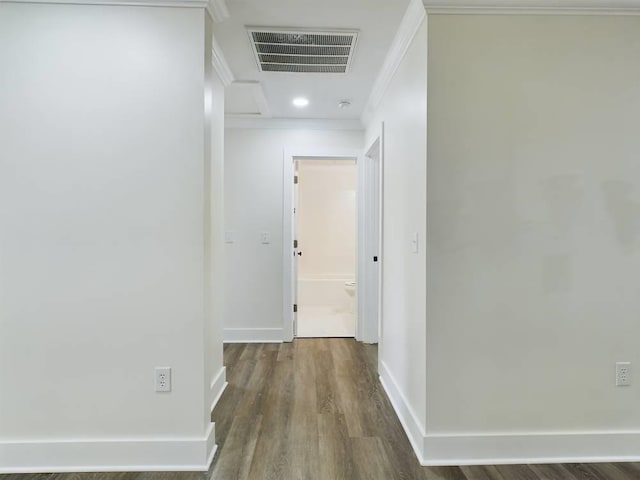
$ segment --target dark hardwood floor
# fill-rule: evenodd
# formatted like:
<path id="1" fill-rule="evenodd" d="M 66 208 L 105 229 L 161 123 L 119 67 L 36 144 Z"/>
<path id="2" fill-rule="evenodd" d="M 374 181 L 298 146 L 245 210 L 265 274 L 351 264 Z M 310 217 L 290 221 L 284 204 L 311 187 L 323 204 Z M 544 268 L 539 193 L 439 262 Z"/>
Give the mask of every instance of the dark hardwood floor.
<path id="1" fill-rule="evenodd" d="M 100 473 L 0 475 L 1 480 L 392 480 L 640 480 L 640 463 L 488 466 L 427 468 L 419 465 L 407 438 L 378 380 L 376 372 L 376 346 L 359 344 L 352 339 L 299 339 L 290 344 L 231 344 L 225 346 L 224 354 L 229 385 L 212 414 L 216 425 L 216 439 L 219 447 L 210 472 L 194 473 L 150 472 L 134 473 Z"/>

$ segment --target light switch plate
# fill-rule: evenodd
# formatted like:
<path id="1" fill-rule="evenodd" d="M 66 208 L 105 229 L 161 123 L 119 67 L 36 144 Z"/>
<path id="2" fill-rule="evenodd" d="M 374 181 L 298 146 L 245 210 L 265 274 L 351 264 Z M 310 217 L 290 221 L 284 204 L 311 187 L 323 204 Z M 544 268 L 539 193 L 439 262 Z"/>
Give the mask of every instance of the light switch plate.
<path id="1" fill-rule="evenodd" d="M 230 231 L 225 231 L 225 243 L 229 244 L 234 243 L 234 232 Z"/>
<path id="2" fill-rule="evenodd" d="M 269 244 L 270 242 L 270 233 L 268 232 L 261 232 L 261 243 L 264 244 Z"/>

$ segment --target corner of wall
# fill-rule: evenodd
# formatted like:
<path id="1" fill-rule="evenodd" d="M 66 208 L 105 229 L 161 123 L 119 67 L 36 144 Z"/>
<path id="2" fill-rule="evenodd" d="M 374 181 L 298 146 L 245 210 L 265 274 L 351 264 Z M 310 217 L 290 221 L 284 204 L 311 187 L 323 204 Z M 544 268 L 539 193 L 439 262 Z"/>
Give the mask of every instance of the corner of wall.
<path id="1" fill-rule="evenodd" d="M 380 361 L 380 381 L 406 433 L 412 447 L 421 465 L 426 465 L 425 460 L 425 455 L 427 443 L 427 438 L 424 427 L 408 401 L 390 370 L 384 361 Z"/>

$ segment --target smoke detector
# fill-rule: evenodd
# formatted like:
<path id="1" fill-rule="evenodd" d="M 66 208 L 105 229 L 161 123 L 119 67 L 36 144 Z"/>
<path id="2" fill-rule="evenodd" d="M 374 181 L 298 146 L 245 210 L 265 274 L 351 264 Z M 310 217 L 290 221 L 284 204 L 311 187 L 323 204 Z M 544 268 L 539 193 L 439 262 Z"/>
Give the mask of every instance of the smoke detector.
<path id="1" fill-rule="evenodd" d="M 358 31 L 311 31 L 249 27 L 248 32 L 259 70 L 263 72 L 314 73 L 330 73 L 345 74 L 349 71 L 358 35 Z"/>

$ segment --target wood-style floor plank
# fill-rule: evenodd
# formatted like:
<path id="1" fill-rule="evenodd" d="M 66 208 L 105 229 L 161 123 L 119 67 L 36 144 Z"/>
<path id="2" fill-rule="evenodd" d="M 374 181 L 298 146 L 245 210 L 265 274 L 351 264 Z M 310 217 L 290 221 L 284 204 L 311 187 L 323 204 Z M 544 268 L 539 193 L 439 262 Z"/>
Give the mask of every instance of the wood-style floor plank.
<path id="1" fill-rule="evenodd" d="M 527 465 L 501 465 L 496 467 L 497 470 L 504 479 L 523 480 L 539 480 L 538 475 Z"/>
<path id="2" fill-rule="evenodd" d="M 383 439 L 376 437 L 351 438 L 353 459 L 355 470 L 354 480 L 374 480 L 383 479 L 396 480 L 395 472 L 392 469 L 391 464 L 385 451 L 383 445 Z"/>
<path id="3" fill-rule="evenodd" d="M 217 454 L 209 472 L 75 473 L 2 475 L 0 480 L 640 480 L 640 463 L 472 466 L 452 467 L 421 467 L 401 425 L 378 379 L 376 346 L 361 344 L 351 339 L 296 339 L 293 343 L 273 344 L 225 344 L 224 358 L 229 384 L 211 416 L 216 424 Z"/>
<path id="4" fill-rule="evenodd" d="M 354 462 L 353 451 L 345 419 L 343 414 L 318 414 L 319 431 L 319 466 L 318 475 L 320 479 L 330 478 L 336 480 L 350 480 L 354 478 Z"/>
<path id="5" fill-rule="evenodd" d="M 461 468 L 468 480 L 506 480 L 499 472 L 495 466 L 463 466 Z"/>
<path id="6" fill-rule="evenodd" d="M 424 467 L 423 469 L 425 476 L 425 480 L 467 480 L 467 478 L 459 467 Z"/>
<path id="7" fill-rule="evenodd" d="M 546 464 L 544 465 L 532 465 L 531 467 L 538 475 L 541 479 L 550 480 L 576 480 L 576 477 L 571 474 L 563 465 L 557 464 Z"/>

